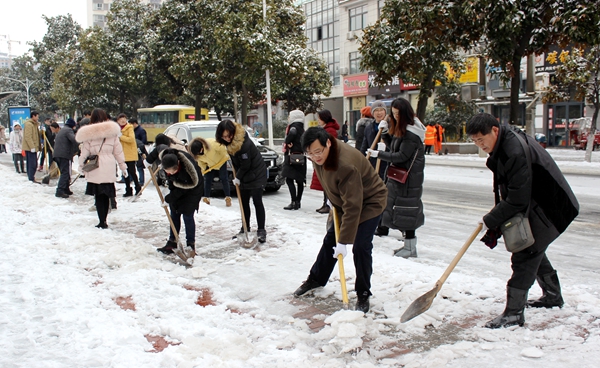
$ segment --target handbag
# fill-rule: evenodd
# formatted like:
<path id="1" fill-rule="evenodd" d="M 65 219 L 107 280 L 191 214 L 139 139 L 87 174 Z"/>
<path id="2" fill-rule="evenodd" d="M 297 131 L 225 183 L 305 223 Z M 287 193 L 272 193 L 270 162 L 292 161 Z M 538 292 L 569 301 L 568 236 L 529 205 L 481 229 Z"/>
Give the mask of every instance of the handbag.
<path id="1" fill-rule="evenodd" d="M 99 158 L 98 153 L 94 155 L 89 155 L 84 161 L 84 163 L 81 169 L 83 172 L 87 173 L 92 171 L 98 168 L 99 166 Z M 101 150 L 105 140 L 105 138 L 102 143 L 98 152 L 99 153 Z"/>
<path id="2" fill-rule="evenodd" d="M 526 213 L 518 213 L 500 226 L 500 230 L 502 233 L 506 249 L 512 253 L 520 252 L 530 246 L 535 242 L 532 232 L 529 220 L 529 216 L 531 204 L 531 199 L 525 212 Z M 530 176 L 532 175 L 531 160 L 529 149 L 522 137 L 521 138 L 517 132 L 512 131 L 516 136 L 524 149 L 528 167 L 528 172 Z"/>
<path id="3" fill-rule="evenodd" d="M 414 155 L 409 168 L 407 169 L 402 168 L 395 166 L 392 164 L 388 166 L 387 173 L 387 177 L 392 180 L 396 181 L 403 184 L 407 181 L 409 173 L 413 165 L 415 160 L 418 153 L 418 149 Z"/>
<path id="4" fill-rule="evenodd" d="M 305 154 L 297 153 L 291 153 L 289 156 L 289 162 L 291 166 L 300 166 L 305 164 L 305 159 L 307 158 L 303 155 Z"/>

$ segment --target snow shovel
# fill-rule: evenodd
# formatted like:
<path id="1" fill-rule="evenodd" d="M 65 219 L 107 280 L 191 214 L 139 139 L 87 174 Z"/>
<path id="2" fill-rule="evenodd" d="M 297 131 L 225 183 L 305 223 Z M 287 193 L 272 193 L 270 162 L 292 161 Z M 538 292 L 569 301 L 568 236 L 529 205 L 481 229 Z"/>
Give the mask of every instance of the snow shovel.
<path id="1" fill-rule="evenodd" d="M 152 181 L 147 181 L 144 185 L 139 192 L 139 193 L 132 197 L 131 201 L 132 203 L 137 201 L 141 195 L 142 193 L 149 184 Z M 155 176 L 158 172 L 159 170 L 158 166 L 155 172 L 154 170 L 154 174 Z M 151 167 L 148 171 L 152 171 Z"/>
<path id="2" fill-rule="evenodd" d="M 371 150 L 375 150 L 380 140 L 381 135 L 383 130 L 382 128 L 379 128 L 378 132 L 372 144 L 371 149 Z M 379 173 L 380 163 L 381 161 L 378 157 L 377 159 L 376 165 L 375 169 L 376 173 Z M 366 157 L 368 161 L 370 159 L 371 153 L 369 152 Z"/>
<path id="3" fill-rule="evenodd" d="M 184 247 L 181 243 L 178 231 L 176 229 L 172 219 L 170 215 L 169 209 L 167 207 L 163 207 L 168 219 L 172 230 L 175 237 L 175 241 L 177 244 L 177 248 L 173 249 L 173 251 L 183 262 L 187 267 L 193 267 L 188 261 L 188 259 L 195 255 L 193 250 L 192 252 L 192 256 L 189 257 L 188 257 L 184 251 Z M 152 181 L 157 190 L 159 197 L 161 201 L 161 204 L 164 203 L 164 197 L 158 185 L 156 180 L 155 173 L 150 170 L 150 173 Z"/>
<path id="4" fill-rule="evenodd" d="M 340 254 L 337 256 L 340 276 L 340 280 L 342 292 L 342 298 L 344 309 L 348 309 L 349 302 L 348 297 L 346 282 L 344 267 L 343 259 L 343 255 Z M 334 227 L 336 242 L 336 244 L 339 240 L 340 226 L 339 219 L 336 208 L 332 207 L 333 211 Z"/>
<path id="5" fill-rule="evenodd" d="M 414 300 L 401 317 L 401 322 L 404 323 L 423 313 L 429 309 L 438 293 L 441 289 L 441 287 L 471 244 L 480 232 L 482 228 L 482 224 L 479 224 L 475 231 L 470 236 L 454 258 L 440 279 L 436 283 L 434 288 L 421 296 Z"/>
<path id="6" fill-rule="evenodd" d="M 246 223 L 245 216 L 241 200 L 241 195 L 239 185 L 235 185 L 242 220 L 242 224 L 244 233 L 243 237 L 239 235 L 237 236 L 238 242 L 239 240 L 241 246 L 248 249 L 253 248 L 257 242 L 257 237 L 251 239 L 249 235 Z M 231 165 L 232 169 L 234 178 L 236 178 L 236 172 L 232 163 Z"/>
<path id="7" fill-rule="evenodd" d="M 49 183 L 51 178 L 54 178 L 60 176 L 60 171 L 57 166 L 56 162 L 52 162 L 49 169 L 49 173 L 42 178 L 42 183 L 48 185 Z"/>

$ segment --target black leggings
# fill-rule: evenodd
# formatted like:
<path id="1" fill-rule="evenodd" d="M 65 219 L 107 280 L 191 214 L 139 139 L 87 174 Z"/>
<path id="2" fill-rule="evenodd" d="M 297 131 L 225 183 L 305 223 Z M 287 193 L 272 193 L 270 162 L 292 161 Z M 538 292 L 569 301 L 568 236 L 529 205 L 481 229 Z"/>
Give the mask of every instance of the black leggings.
<path id="1" fill-rule="evenodd" d="M 107 195 L 103 194 L 97 194 L 95 197 L 95 203 L 98 216 L 99 220 L 99 224 L 106 224 L 109 206 L 109 198 Z"/>
<path id="2" fill-rule="evenodd" d="M 244 189 L 240 190 L 242 205 L 246 222 L 247 228 L 250 229 L 250 219 L 251 215 L 250 204 L 250 198 L 252 198 L 256 212 L 258 229 L 263 231 L 265 228 L 265 209 L 262 200 L 263 188 L 258 188 L 256 189 Z"/>
<path id="3" fill-rule="evenodd" d="M 133 180 L 136 191 L 140 190 L 140 186 L 137 175 L 136 162 L 137 161 L 126 161 L 128 176 L 129 177 L 125 178 L 126 189 L 129 189 L 131 181 Z"/>
<path id="4" fill-rule="evenodd" d="M 288 186 L 291 197 L 292 202 L 299 202 L 301 201 L 304 188 L 303 181 L 295 179 L 290 178 L 286 178 L 286 182 Z M 296 190 L 296 186 L 297 184 L 297 188 Z"/>
<path id="5" fill-rule="evenodd" d="M 405 239 L 412 239 L 416 237 L 415 232 L 415 230 L 406 230 L 405 233 Z"/>

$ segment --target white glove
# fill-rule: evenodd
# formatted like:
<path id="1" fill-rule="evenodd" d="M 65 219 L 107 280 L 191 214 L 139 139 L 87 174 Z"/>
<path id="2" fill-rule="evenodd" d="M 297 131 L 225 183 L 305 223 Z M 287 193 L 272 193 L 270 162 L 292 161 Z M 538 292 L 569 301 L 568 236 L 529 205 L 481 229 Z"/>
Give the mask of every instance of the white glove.
<path id="1" fill-rule="evenodd" d="M 337 258 L 337 256 L 341 254 L 343 258 L 347 255 L 347 253 L 346 244 L 337 243 L 336 248 L 335 246 L 334 251 L 333 258 Z"/>
<path id="2" fill-rule="evenodd" d="M 31 153 L 35 153 L 36 151 L 35 147 L 34 149 L 33 147 L 30 151 Z"/>
<path id="3" fill-rule="evenodd" d="M 326 203 L 329 208 L 332 208 L 332 204 L 329 199 L 327 199 Z"/>
<path id="4" fill-rule="evenodd" d="M 121 176 L 122 174 L 123 178 L 127 178 L 128 176 L 128 172 L 126 171 L 121 171 Z"/>
<path id="5" fill-rule="evenodd" d="M 143 160 L 143 163 L 145 168 L 148 168 L 153 165 L 149 163 L 145 160 Z"/>
<path id="6" fill-rule="evenodd" d="M 169 204 L 163 201 L 162 203 L 161 201 L 161 206 L 165 208 L 168 208 Z"/>
<path id="7" fill-rule="evenodd" d="M 380 151 L 376 150 L 368 149 L 367 152 L 368 155 L 369 153 L 371 158 L 376 158 L 378 156 L 379 152 Z"/>
<path id="8" fill-rule="evenodd" d="M 386 149 L 386 144 L 383 142 L 379 142 L 377 145 L 377 150 L 380 151 L 385 151 Z"/>
<path id="9" fill-rule="evenodd" d="M 240 184 L 240 180 L 238 178 L 234 178 L 233 181 L 232 181 L 235 186 L 239 186 Z"/>
<path id="10" fill-rule="evenodd" d="M 380 130 L 384 130 L 385 131 L 389 129 L 389 125 L 387 121 L 385 120 L 383 120 L 379 122 L 379 128 Z"/>
<path id="11" fill-rule="evenodd" d="M 489 229 L 488 228 L 483 219 L 482 217 L 478 222 L 478 226 L 480 224 L 482 224 L 482 231 L 485 232 Z"/>

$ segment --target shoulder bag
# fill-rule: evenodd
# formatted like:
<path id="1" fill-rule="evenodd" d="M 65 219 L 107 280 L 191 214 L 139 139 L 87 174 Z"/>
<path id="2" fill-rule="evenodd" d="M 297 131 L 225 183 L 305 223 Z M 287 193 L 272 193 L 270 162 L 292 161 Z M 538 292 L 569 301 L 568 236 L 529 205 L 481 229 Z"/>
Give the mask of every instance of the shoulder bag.
<path id="1" fill-rule="evenodd" d="M 530 199 L 525 213 L 518 213 L 500 226 L 500 230 L 503 236 L 506 249 L 512 253 L 520 252 L 530 246 L 535 242 L 531 229 L 529 218 L 531 203 L 531 199 Z M 528 167 L 528 174 L 532 177 L 531 159 L 529 149 L 524 140 L 517 132 L 512 131 L 515 135 L 524 149 Z M 496 194 L 498 197 L 498 193 L 496 190 Z"/>
<path id="2" fill-rule="evenodd" d="M 418 148 L 414 155 L 410 165 L 408 169 L 406 169 L 395 166 L 392 164 L 389 165 L 387 171 L 387 177 L 392 180 L 396 181 L 403 184 L 406 183 L 409 173 L 413 165 L 415 160 L 418 153 Z"/>
<path id="3" fill-rule="evenodd" d="M 84 163 L 81 170 L 86 173 L 90 172 L 98 168 L 99 166 L 99 157 L 98 155 L 100 152 L 104 143 L 105 139 L 103 139 L 103 141 L 98 152 L 98 154 L 94 155 L 89 155 L 84 161 Z"/>
<path id="4" fill-rule="evenodd" d="M 306 158 L 304 154 L 300 153 L 290 153 L 289 156 L 289 164 L 292 166 L 300 166 L 305 164 L 305 160 Z"/>

